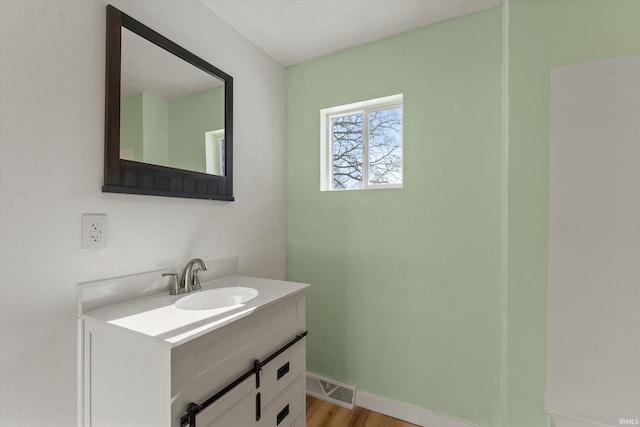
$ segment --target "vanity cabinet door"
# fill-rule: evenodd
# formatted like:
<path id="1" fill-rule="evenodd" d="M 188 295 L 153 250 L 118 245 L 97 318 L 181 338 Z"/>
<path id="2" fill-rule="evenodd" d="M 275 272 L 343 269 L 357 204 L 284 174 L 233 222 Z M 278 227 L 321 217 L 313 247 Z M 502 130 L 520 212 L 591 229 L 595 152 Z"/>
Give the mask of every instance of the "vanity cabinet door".
<path id="1" fill-rule="evenodd" d="M 256 416 L 255 403 L 255 377 L 249 377 L 244 381 L 223 397 L 209 406 L 203 411 L 196 416 L 196 427 L 249 427 L 254 426 Z"/>

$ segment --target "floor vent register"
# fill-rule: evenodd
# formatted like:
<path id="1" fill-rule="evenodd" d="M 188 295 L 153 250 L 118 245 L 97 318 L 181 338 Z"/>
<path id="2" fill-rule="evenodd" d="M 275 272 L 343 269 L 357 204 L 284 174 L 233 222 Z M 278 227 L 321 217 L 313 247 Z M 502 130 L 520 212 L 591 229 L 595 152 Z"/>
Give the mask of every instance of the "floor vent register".
<path id="1" fill-rule="evenodd" d="M 313 374 L 307 373 L 306 391 L 308 395 L 349 409 L 353 409 L 355 398 L 356 390 L 355 386 L 340 383 L 333 380 L 321 377 Z"/>

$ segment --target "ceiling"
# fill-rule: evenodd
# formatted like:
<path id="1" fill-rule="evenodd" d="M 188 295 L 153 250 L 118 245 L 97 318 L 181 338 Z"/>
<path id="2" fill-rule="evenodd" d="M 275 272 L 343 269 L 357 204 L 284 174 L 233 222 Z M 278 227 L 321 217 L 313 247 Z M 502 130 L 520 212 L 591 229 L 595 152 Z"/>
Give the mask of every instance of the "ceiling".
<path id="1" fill-rule="evenodd" d="M 501 4 L 503 0 L 200 0 L 210 9 L 248 39 L 282 64 L 288 66 L 352 47 L 377 40 L 437 22 L 460 16 Z"/>

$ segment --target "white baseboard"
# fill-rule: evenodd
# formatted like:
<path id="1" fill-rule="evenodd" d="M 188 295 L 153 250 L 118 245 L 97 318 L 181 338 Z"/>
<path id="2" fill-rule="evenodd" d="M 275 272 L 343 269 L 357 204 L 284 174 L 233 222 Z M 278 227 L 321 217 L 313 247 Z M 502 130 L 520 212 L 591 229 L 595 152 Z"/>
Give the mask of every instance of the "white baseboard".
<path id="1" fill-rule="evenodd" d="M 556 411 L 548 411 L 548 417 L 549 427 L 614 427 L 613 425 L 607 424 L 592 420 L 590 420 L 573 415 L 568 414 Z M 634 419 L 629 421 L 636 421 L 635 417 Z"/>
<path id="2" fill-rule="evenodd" d="M 357 390 L 356 405 L 361 407 L 411 423 L 424 427 L 473 427 L 473 425 L 451 418 L 447 417 L 416 407 L 403 403 L 387 399 Z"/>
<path id="3" fill-rule="evenodd" d="M 476 427 L 472 424 L 470 424 L 423 409 L 400 402 L 391 400 L 355 389 L 355 405 L 366 409 L 423 427 Z M 348 388 L 356 388 L 352 385 L 347 385 L 328 378 L 307 372 L 309 377 L 322 379 Z M 320 399 L 330 401 L 324 397 L 316 394 L 309 387 L 309 383 L 307 383 L 307 394 Z M 339 405 L 349 409 L 347 405 Z"/>

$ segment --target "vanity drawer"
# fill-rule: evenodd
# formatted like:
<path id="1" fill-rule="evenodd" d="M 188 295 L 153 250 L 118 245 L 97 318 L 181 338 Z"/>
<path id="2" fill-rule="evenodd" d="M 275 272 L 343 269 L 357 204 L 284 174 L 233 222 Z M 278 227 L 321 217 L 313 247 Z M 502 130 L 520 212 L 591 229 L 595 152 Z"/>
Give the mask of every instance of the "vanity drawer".
<path id="1" fill-rule="evenodd" d="M 266 405 L 286 388 L 290 384 L 302 374 L 304 342 L 299 342 L 294 345 L 272 360 L 263 367 L 261 373 L 261 385 L 259 391 L 261 392 L 263 401 Z"/>
<path id="2" fill-rule="evenodd" d="M 289 427 L 294 426 L 303 410 L 304 393 L 302 387 L 302 377 L 299 377 L 293 385 L 278 397 L 265 410 L 257 424 L 258 427 Z"/>

